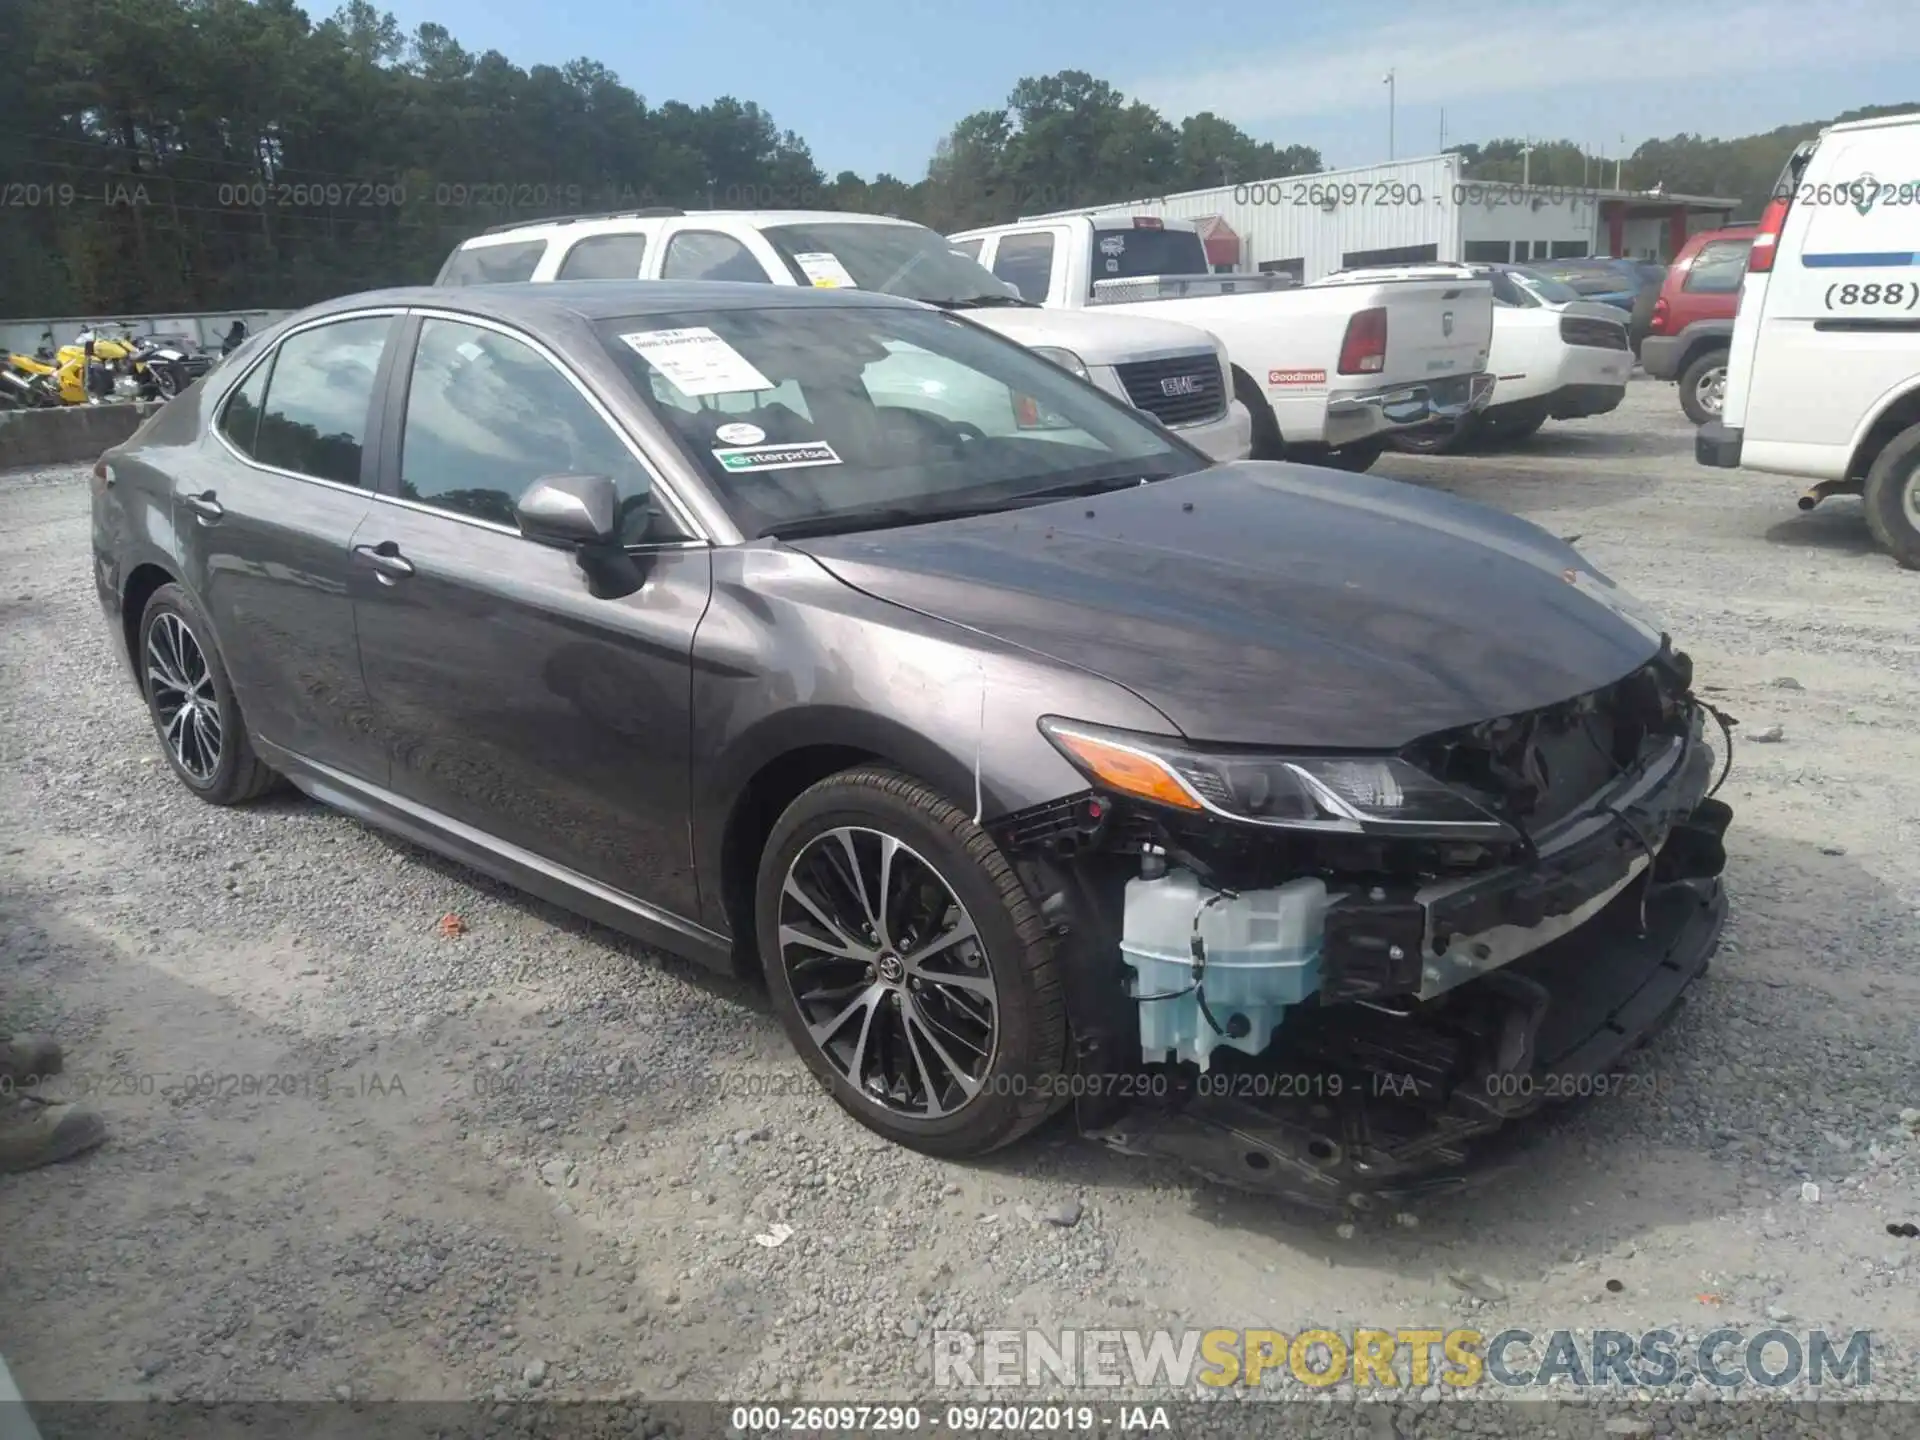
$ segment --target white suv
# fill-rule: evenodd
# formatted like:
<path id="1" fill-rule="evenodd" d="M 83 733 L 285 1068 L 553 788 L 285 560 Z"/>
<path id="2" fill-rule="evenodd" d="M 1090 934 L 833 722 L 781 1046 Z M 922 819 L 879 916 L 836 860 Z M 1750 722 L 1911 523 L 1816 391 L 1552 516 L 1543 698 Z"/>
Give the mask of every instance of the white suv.
<path id="1" fill-rule="evenodd" d="M 824 288 L 864 288 L 944 307 L 1034 350 L 1153 417 L 1218 462 L 1245 459 L 1252 449 L 1251 418 L 1232 393 L 1226 349 L 1212 333 L 1181 323 L 1130 316 L 1049 311 L 1028 303 L 935 230 L 891 217 L 824 211 L 695 211 L 652 209 L 497 227 L 462 243 L 449 257 L 435 283 L 455 285 L 584 279 L 673 279 L 751 282 Z"/>

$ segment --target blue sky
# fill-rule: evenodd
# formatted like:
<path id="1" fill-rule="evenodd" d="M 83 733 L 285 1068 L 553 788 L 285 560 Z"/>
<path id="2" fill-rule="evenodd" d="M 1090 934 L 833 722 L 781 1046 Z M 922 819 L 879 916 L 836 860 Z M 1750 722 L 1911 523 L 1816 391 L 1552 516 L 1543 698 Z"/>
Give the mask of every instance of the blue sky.
<path id="1" fill-rule="evenodd" d="M 1387 70 L 1396 70 L 1396 150 L 1402 157 L 1438 149 L 1443 107 L 1449 144 L 1509 134 L 1584 140 L 1602 153 L 1681 131 L 1729 137 L 1862 106 L 1920 99 L 1920 10 L 1912 0 L 1725 0 L 1697 7 L 1637 0 L 1458 0 L 1454 3 L 1274 4 L 1268 16 L 1217 0 L 967 0 L 731 0 L 724 4 L 621 3 L 617 0 L 386 0 L 405 29 L 436 19 L 470 50 L 497 49 L 522 66 L 596 57 L 653 104 L 676 98 L 697 105 L 724 93 L 756 101 L 807 140 L 821 168 L 919 179 L 936 142 L 966 112 L 999 106 L 1020 76 L 1082 68 L 1177 118 L 1210 107 L 1260 139 L 1316 145 L 1331 166 L 1367 164 L 1387 157 Z M 317 19 L 332 7 L 324 0 L 307 0 Z"/>

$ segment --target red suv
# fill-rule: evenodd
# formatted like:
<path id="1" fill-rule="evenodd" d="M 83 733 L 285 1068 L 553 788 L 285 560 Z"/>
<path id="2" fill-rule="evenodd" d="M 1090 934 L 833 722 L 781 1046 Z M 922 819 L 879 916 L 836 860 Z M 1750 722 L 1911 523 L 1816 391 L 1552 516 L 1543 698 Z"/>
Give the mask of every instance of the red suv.
<path id="1" fill-rule="evenodd" d="M 1724 393 L 1727 361 L 1742 278 L 1756 225 L 1744 224 L 1697 233 L 1689 238 L 1671 264 L 1654 305 L 1646 336 L 1641 342 L 1640 361 L 1646 373 L 1655 379 L 1678 380 L 1681 407 L 1696 425 L 1719 417 Z"/>

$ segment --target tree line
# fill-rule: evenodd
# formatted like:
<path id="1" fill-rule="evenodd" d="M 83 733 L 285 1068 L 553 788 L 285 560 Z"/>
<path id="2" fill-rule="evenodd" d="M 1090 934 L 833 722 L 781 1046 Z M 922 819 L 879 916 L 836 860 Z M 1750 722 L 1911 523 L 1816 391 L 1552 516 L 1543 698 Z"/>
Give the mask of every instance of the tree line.
<path id="1" fill-rule="evenodd" d="M 651 103 L 594 60 L 521 68 L 496 51 L 474 55 L 440 24 L 403 33 L 393 16 L 355 0 L 319 22 L 289 0 L 73 0 L 42 7 L 0 2 L 0 93 L 9 96 L 8 124 L 0 128 L 0 316 L 281 308 L 366 288 L 430 280 L 454 244 L 486 226 L 548 215 L 645 206 L 842 209 L 901 215 L 946 231 L 1056 209 L 1322 170 L 1317 150 L 1258 141 L 1210 112 L 1175 121 L 1078 70 L 1020 80 L 1003 106 L 965 116 L 938 145 L 922 177 L 825 175 L 802 139 L 749 100 Z M 1803 125 L 1730 142 L 1684 136 L 1643 146 L 1627 164 L 1631 184 L 1667 178 L 1669 189 L 1763 196 Z M 1471 173 L 1490 179 L 1519 178 L 1518 141 L 1461 147 Z M 1537 183 L 1573 183 L 1578 146 L 1536 146 L 1529 173 Z"/>

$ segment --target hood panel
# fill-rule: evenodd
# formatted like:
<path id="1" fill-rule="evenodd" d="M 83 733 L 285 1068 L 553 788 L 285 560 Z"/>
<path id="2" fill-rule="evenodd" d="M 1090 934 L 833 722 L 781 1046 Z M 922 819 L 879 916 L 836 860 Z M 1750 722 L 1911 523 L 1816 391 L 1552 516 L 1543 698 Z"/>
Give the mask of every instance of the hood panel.
<path id="1" fill-rule="evenodd" d="M 1659 634 L 1570 547 L 1532 525 L 1494 510 L 1396 482 L 1296 465 L 1240 462 L 1128 490 L 996 515 L 793 542 L 850 586 L 1097 673 L 1140 694 L 1194 741 L 1391 750 L 1435 731 L 1553 703 L 1618 680 L 1658 651 Z"/>

